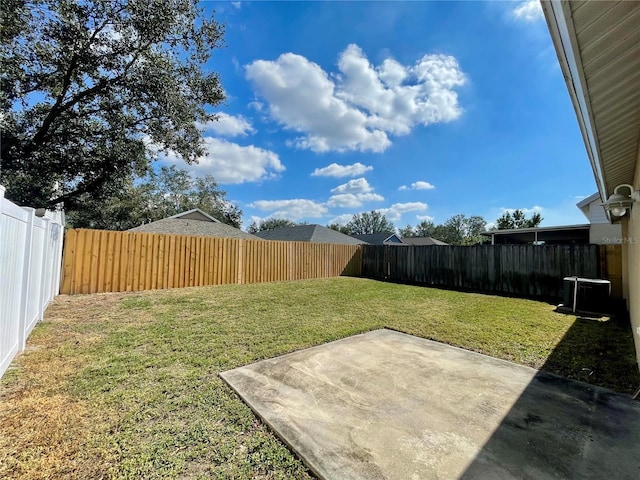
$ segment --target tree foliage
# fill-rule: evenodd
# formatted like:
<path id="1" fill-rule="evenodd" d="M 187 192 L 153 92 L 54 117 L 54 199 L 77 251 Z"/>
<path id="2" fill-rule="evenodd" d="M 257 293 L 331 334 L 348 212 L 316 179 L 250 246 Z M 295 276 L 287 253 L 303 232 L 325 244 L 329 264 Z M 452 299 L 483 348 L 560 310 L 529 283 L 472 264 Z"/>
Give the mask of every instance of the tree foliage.
<path id="1" fill-rule="evenodd" d="M 431 237 L 442 241 L 451 245 L 472 245 L 482 243 L 487 240 L 479 234 L 486 230 L 486 222 L 482 216 L 472 216 L 468 217 L 461 214 L 453 216 L 440 225 L 436 225 L 431 221 L 424 220 L 413 228 L 409 225 L 399 231 L 401 236 L 405 238 L 410 237 Z"/>
<path id="2" fill-rule="evenodd" d="M 194 179 L 187 171 L 172 166 L 161 168 L 157 171 L 150 171 L 146 176 L 135 181 L 129 180 L 121 188 L 119 195 L 98 200 L 87 193 L 78 199 L 85 207 L 73 210 L 67 214 L 68 223 L 75 228 L 91 228 L 115 230 L 125 230 L 146 223 L 159 220 L 182 212 L 197 208 L 225 223 L 240 228 L 242 211 L 225 199 L 226 193 L 220 190 L 212 175 Z"/>
<path id="3" fill-rule="evenodd" d="M 254 234 L 263 231 L 272 230 L 280 228 L 291 227 L 299 225 L 303 225 L 305 223 L 296 223 L 287 219 L 279 218 L 269 218 L 271 219 L 260 220 L 259 222 L 253 221 L 247 229 L 248 233 Z"/>
<path id="4" fill-rule="evenodd" d="M 415 237 L 435 237 L 436 225 L 431 221 L 427 220 L 423 220 L 413 228 L 411 225 L 407 225 L 406 227 L 399 230 L 400 236 L 404 238 Z"/>
<path id="5" fill-rule="evenodd" d="M 342 225 L 337 223 L 333 223 L 328 225 L 326 227 L 344 234 L 348 235 L 351 233 L 349 229 L 346 225 Z"/>
<path id="6" fill-rule="evenodd" d="M 206 18 L 195 0 L 0 0 L 2 13 L 0 97 L 2 134 L 0 182 L 7 187 L 7 197 L 18 203 L 36 207 L 51 206 L 63 201 L 66 209 L 73 209 L 89 198 L 108 197 L 131 187 L 131 177 L 145 174 L 160 150 L 192 163 L 204 154 L 202 136 L 197 124 L 215 118 L 205 111 L 205 105 L 218 105 L 225 97 L 217 74 L 203 69 L 215 49 L 221 45 L 223 30 L 212 18 Z"/>
<path id="7" fill-rule="evenodd" d="M 394 232 L 395 228 L 392 222 L 387 219 L 385 215 L 377 211 L 372 211 L 370 212 L 364 212 L 354 215 L 351 221 L 345 225 L 346 229 L 352 234 L 372 234 L 384 232 Z"/>
<path id="8" fill-rule="evenodd" d="M 505 211 L 501 217 L 496 220 L 496 229 L 500 230 L 524 228 L 533 228 L 539 226 L 543 219 L 540 213 L 534 212 L 530 218 L 526 218 L 525 214 L 521 209 L 517 209 L 511 213 L 509 211 Z"/>

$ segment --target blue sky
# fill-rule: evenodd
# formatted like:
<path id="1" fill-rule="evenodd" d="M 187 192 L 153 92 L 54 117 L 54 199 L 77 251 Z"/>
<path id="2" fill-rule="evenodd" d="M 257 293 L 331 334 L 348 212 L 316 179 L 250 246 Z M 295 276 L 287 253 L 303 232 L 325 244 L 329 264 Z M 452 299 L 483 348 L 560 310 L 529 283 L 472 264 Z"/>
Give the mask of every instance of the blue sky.
<path id="1" fill-rule="evenodd" d="M 331 222 L 346 223 L 354 213 L 380 209 L 399 228 L 428 218 L 439 224 L 454 214 L 480 215 L 492 223 L 507 208 L 541 212 L 546 226 L 587 222 L 574 204 L 597 190 L 577 122 L 538 1 L 494 2 L 466 2 L 205 2 L 205 9 L 215 9 L 217 20 L 226 24 L 225 49 L 217 50 L 207 67 L 219 73 L 229 99 L 219 107 L 220 121 L 202 126 L 209 155 L 190 169 L 194 175 L 212 174 L 243 211 L 245 227 L 253 220 L 276 217 L 325 225 Z"/>

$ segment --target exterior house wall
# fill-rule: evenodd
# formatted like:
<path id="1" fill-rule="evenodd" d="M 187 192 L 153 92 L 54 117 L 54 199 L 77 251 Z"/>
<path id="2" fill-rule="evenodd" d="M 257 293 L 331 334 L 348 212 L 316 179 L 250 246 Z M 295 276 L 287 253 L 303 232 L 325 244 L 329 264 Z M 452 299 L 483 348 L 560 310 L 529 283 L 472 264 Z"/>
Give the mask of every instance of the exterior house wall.
<path id="1" fill-rule="evenodd" d="M 613 244 L 622 244 L 622 224 L 620 223 L 608 224 L 591 224 L 589 230 L 589 243 L 602 245 Z"/>
<path id="2" fill-rule="evenodd" d="M 605 211 L 601 204 L 600 197 L 588 204 L 588 217 L 590 225 L 589 234 L 589 242 L 593 244 L 618 244 L 622 243 L 622 226 L 620 222 L 614 224 L 610 224 Z"/>
<path id="3" fill-rule="evenodd" d="M 599 197 L 597 200 L 592 201 L 589 205 L 589 222 L 592 224 L 607 224 L 609 223 L 604 209 L 601 204 Z"/>
<path id="4" fill-rule="evenodd" d="M 631 324 L 635 343 L 637 359 L 640 367 L 640 203 L 636 203 L 632 209 L 627 222 L 626 235 L 623 250 L 623 256 L 625 249 L 627 253 L 626 261 L 628 280 L 628 299 Z M 633 185 L 635 190 L 640 190 L 640 149 L 636 161 Z"/>

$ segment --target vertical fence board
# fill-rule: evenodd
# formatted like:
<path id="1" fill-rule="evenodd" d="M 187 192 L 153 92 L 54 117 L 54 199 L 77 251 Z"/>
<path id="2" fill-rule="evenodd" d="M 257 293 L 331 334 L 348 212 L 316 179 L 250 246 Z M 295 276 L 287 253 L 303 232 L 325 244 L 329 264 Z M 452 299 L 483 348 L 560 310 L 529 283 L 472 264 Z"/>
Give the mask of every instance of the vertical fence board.
<path id="1" fill-rule="evenodd" d="M 74 262 L 77 258 L 75 253 L 77 232 L 71 229 L 65 237 L 64 241 L 63 262 L 63 271 L 68 273 L 66 275 L 62 275 L 60 290 L 64 292 L 69 292 L 75 289 L 72 286 L 74 267 Z"/>

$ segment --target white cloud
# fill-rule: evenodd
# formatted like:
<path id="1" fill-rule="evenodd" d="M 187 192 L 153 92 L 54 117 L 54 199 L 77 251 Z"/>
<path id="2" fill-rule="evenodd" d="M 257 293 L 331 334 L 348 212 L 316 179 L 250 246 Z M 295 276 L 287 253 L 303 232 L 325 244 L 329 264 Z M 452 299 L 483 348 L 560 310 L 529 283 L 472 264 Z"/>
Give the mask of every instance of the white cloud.
<path id="1" fill-rule="evenodd" d="M 276 177 L 278 173 L 284 171 L 286 167 L 281 163 L 277 153 L 251 145 L 243 146 L 221 139 L 204 136 L 204 145 L 207 155 L 199 158 L 197 164 L 189 166 L 189 170 L 196 175 L 212 174 L 220 184 L 235 184 L 259 181 Z M 183 163 L 176 155 L 171 153 L 163 156 L 163 160 L 173 163 Z"/>
<path id="2" fill-rule="evenodd" d="M 435 218 L 429 215 L 416 215 L 416 218 L 421 221 L 433 221 L 434 219 Z"/>
<path id="3" fill-rule="evenodd" d="M 235 1 L 231 2 L 232 6 L 236 8 L 237 9 L 241 9 L 241 2 L 239 1 Z"/>
<path id="4" fill-rule="evenodd" d="M 379 212 L 384 214 L 387 219 L 393 222 L 396 222 L 400 220 L 403 214 L 413 211 L 423 211 L 427 209 L 428 205 L 422 202 L 408 202 L 406 203 L 397 203 L 388 208 L 382 209 L 378 209 Z"/>
<path id="5" fill-rule="evenodd" d="M 361 207 L 364 202 L 379 201 L 385 200 L 380 194 L 373 193 L 373 189 L 365 178 L 359 178 L 351 180 L 344 184 L 338 186 L 330 191 L 335 194 L 328 199 L 327 205 L 331 207 L 352 208 Z"/>
<path id="6" fill-rule="evenodd" d="M 327 223 L 329 224 L 333 224 L 344 225 L 350 222 L 353 218 L 353 214 L 343 214 L 334 218 Z"/>
<path id="7" fill-rule="evenodd" d="M 254 83 L 258 91 L 268 102 L 271 116 L 289 129 L 303 133 L 304 136 L 296 138 L 295 145 L 300 148 L 313 150 L 317 152 L 354 150 L 382 152 L 391 144 L 384 131 L 367 128 L 367 117 L 363 112 L 350 106 L 335 95 L 335 85 L 319 65 L 311 62 L 304 57 L 291 53 L 284 53 L 275 61 L 258 60 L 246 66 L 247 78 Z"/>
<path id="8" fill-rule="evenodd" d="M 360 178 L 351 180 L 344 184 L 338 186 L 331 190 L 331 192 L 336 194 L 353 193 L 365 193 L 373 191 L 373 188 L 369 184 L 365 178 Z"/>
<path id="9" fill-rule="evenodd" d="M 364 173 L 373 170 L 373 167 L 357 163 L 350 165 L 341 165 L 333 163 L 325 167 L 316 169 L 312 172 L 311 176 L 323 176 L 340 178 L 343 177 L 353 177 Z"/>
<path id="10" fill-rule="evenodd" d="M 455 120 L 462 114 L 454 88 L 464 84 L 465 78 L 455 58 L 451 56 L 441 55 L 425 55 L 412 66 L 403 66 L 397 62 L 389 59 L 376 69 L 371 65 L 361 49 L 356 44 L 350 44 L 339 58 L 339 68 L 341 72 L 341 88 L 337 94 L 342 98 L 369 113 L 368 125 L 392 134 L 407 135 L 416 124 L 427 125 Z M 407 79 L 407 84 L 401 85 Z"/>
<path id="11" fill-rule="evenodd" d="M 501 211 L 504 213 L 507 212 L 512 213 L 516 210 L 520 210 L 521 211 L 526 215 L 528 215 L 536 213 L 540 213 L 544 210 L 543 207 L 539 206 L 536 205 L 531 208 L 509 208 L 501 207 Z"/>
<path id="12" fill-rule="evenodd" d="M 264 110 L 265 106 L 263 103 L 256 100 L 249 103 L 248 102 L 248 107 L 253 109 L 257 111 L 257 112 L 261 112 Z"/>
<path id="13" fill-rule="evenodd" d="M 413 65 L 405 66 L 392 59 L 387 59 L 378 67 L 372 66 L 359 47 L 352 43 L 340 55 L 338 65 L 340 73 L 331 76 L 318 65 L 299 55 L 291 53 L 282 54 L 276 61 L 257 60 L 246 66 L 246 75 L 258 92 L 268 103 L 270 116 L 288 129 L 301 133 L 292 143 L 299 148 L 308 149 L 318 152 L 351 150 L 381 152 L 391 145 L 388 134 L 401 135 L 408 134 L 414 126 L 453 121 L 462 114 L 455 89 L 466 82 L 455 57 L 443 55 L 425 55 Z"/>
<path id="14" fill-rule="evenodd" d="M 511 12 L 513 16 L 517 19 L 529 22 L 533 22 L 544 18 L 544 16 L 541 4 L 539 0 L 527 0 L 518 4 Z"/>
<path id="15" fill-rule="evenodd" d="M 324 216 L 327 212 L 327 207 L 321 203 L 306 199 L 291 199 L 289 200 L 260 200 L 250 203 L 248 206 L 264 211 L 270 211 L 269 217 L 278 218 L 285 218 L 293 221 L 305 218 L 316 218 Z"/>
<path id="16" fill-rule="evenodd" d="M 209 121 L 205 124 L 198 124 L 198 127 L 207 132 L 212 132 L 218 135 L 227 137 L 244 136 L 255 133 L 255 131 L 250 122 L 241 116 L 235 116 L 224 113 L 218 113 L 217 115 L 218 119 Z"/>
<path id="17" fill-rule="evenodd" d="M 416 181 L 418 182 L 414 182 L 409 186 L 404 185 L 400 187 L 399 186 L 399 190 L 428 190 L 433 189 L 436 187 L 434 185 L 428 182 L 422 181 Z"/>
<path id="18" fill-rule="evenodd" d="M 364 202 L 377 201 L 382 201 L 385 199 L 381 195 L 374 193 L 345 193 L 341 194 L 332 195 L 327 202 L 327 205 L 331 207 L 354 208 L 361 207 Z"/>

